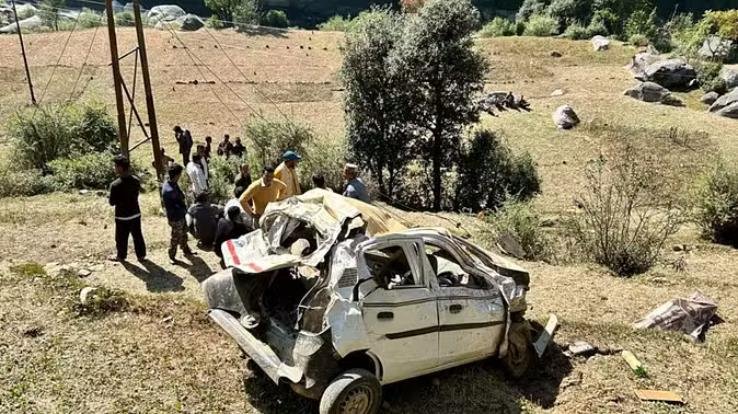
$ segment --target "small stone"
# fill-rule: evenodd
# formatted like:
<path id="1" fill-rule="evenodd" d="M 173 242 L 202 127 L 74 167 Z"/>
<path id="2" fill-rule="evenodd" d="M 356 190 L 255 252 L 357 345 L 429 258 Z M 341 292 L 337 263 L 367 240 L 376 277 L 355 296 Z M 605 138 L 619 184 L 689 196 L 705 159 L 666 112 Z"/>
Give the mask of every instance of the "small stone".
<path id="1" fill-rule="evenodd" d="M 82 268 L 77 271 L 77 276 L 81 278 L 87 277 L 91 275 L 92 273 L 90 270 Z"/>
<path id="2" fill-rule="evenodd" d="M 81 195 L 85 195 L 89 193 L 89 190 L 85 189 L 81 189 L 83 190 L 79 190 L 79 194 Z"/>
<path id="3" fill-rule="evenodd" d="M 550 54 L 551 57 L 558 58 L 562 57 L 562 54 L 560 52 L 556 51 L 552 51 Z"/>
<path id="4" fill-rule="evenodd" d="M 96 291 L 97 291 L 97 288 L 88 286 L 81 289 L 79 297 L 80 297 L 80 303 L 83 305 L 88 305 L 94 296 Z"/>
<path id="5" fill-rule="evenodd" d="M 27 337 L 35 338 L 43 334 L 43 331 L 41 327 L 35 326 L 32 326 L 24 328 L 22 334 Z"/>
<path id="6" fill-rule="evenodd" d="M 678 252 L 683 251 L 684 249 L 684 245 L 680 244 L 679 244 L 672 246 L 673 251 Z"/>
<path id="7" fill-rule="evenodd" d="M 172 316 L 168 316 L 164 318 L 163 318 L 161 322 L 162 323 L 169 323 L 173 322 L 173 318 Z"/>
<path id="8" fill-rule="evenodd" d="M 566 93 L 561 89 L 555 89 L 551 94 L 552 97 L 558 96 L 562 96 Z"/>

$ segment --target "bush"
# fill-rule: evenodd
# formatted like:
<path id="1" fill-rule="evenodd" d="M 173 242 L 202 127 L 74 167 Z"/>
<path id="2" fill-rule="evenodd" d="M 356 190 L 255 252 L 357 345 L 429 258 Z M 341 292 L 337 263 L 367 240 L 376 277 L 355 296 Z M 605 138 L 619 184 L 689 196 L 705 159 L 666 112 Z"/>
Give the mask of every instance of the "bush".
<path id="1" fill-rule="evenodd" d="M 248 30 L 250 26 L 258 24 L 260 20 L 258 2 L 255 0 L 243 0 L 234 5 L 232 12 L 234 24 L 237 29 L 241 31 Z"/>
<path id="2" fill-rule="evenodd" d="M 456 208 L 477 211 L 488 209 L 494 210 L 499 208 L 511 197 L 521 200 L 527 200 L 540 191 L 540 181 L 531 157 L 527 153 L 520 156 L 514 156 L 509 149 L 502 142 L 495 133 L 487 130 L 476 130 L 470 142 L 463 152 L 460 164 L 458 189 L 455 199 Z"/>
<path id="3" fill-rule="evenodd" d="M 546 14 L 557 20 L 561 25 L 571 21 L 580 21 L 585 22 L 591 20 L 592 10 L 591 0 L 552 0 L 547 8 L 547 12 Z"/>
<path id="4" fill-rule="evenodd" d="M 649 41 L 649 40 L 645 35 L 641 34 L 635 34 L 629 37 L 628 41 L 629 43 L 635 46 L 642 47 L 648 46 L 650 42 Z"/>
<path id="5" fill-rule="evenodd" d="M 635 35 L 643 35 L 652 42 L 657 37 L 658 31 L 658 21 L 656 12 L 656 8 L 650 12 L 641 9 L 633 12 L 627 20 L 625 24 L 625 35 L 628 39 Z"/>
<path id="6" fill-rule="evenodd" d="M 80 13 L 79 19 L 77 24 L 81 28 L 89 28 L 98 27 L 103 25 L 102 15 L 92 10 L 84 7 Z"/>
<path id="7" fill-rule="evenodd" d="M 300 175 L 301 185 L 304 190 L 312 188 L 312 174 L 319 173 L 323 175 L 327 186 L 335 190 L 341 192 L 343 185 L 343 179 L 342 170 L 347 158 L 347 147 L 343 139 L 322 139 L 314 141 L 309 147 L 308 151 L 304 156 L 300 167 L 302 172 Z"/>
<path id="8" fill-rule="evenodd" d="M 263 25 L 279 28 L 287 28 L 289 25 L 289 21 L 287 15 L 284 11 L 280 10 L 269 10 L 265 15 L 261 23 Z"/>
<path id="9" fill-rule="evenodd" d="M 322 23 L 317 25 L 317 28 L 322 31 L 337 31 L 346 32 L 351 30 L 352 26 L 352 21 L 350 17 L 347 18 L 340 15 L 334 15 L 326 21 Z"/>
<path id="10" fill-rule="evenodd" d="M 114 17 L 116 25 L 123 26 L 135 26 L 135 19 L 133 13 L 130 11 L 124 11 L 122 12 L 115 13 Z"/>
<path id="11" fill-rule="evenodd" d="M 727 86 L 724 80 L 719 76 L 723 65 L 718 62 L 701 61 L 696 60 L 691 62 L 697 72 L 697 77 L 702 89 L 706 92 L 714 91 L 720 94 L 723 94 L 727 92 Z"/>
<path id="12" fill-rule="evenodd" d="M 67 190 L 84 188 L 93 189 L 106 189 L 116 177 L 112 164 L 112 155 L 109 153 L 95 153 L 97 152 L 83 155 L 73 158 L 52 160 L 49 164 L 52 176 L 57 188 L 63 190 Z"/>
<path id="13" fill-rule="evenodd" d="M 542 14 L 546 11 L 546 7 L 548 6 L 548 2 L 545 0 L 524 0 L 517 13 L 516 18 L 517 21 L 528 21 L 532 16 Z"/>
<path id="14" fill-rule="evenodd" d="M 226 24 L 215 15 L 211 15 L 205 22 L 206 27 L 211 29 L 218 30 L 222 29 L 226 27 Z"/>
<path id="15" fill-rule="evenodd" d="M 585 190 L 576 201 L 582 212 L 572 223 L 572 232 L 583 252 L 596 263 L 606 266 L 617 275 L 628 276 L 645 272 L 654 265 L 668 237 L 677 231 L 680 221 L 680 216 L 673 198 L 667 196 L 667 185 L 661 174 L 661 161 L 656 157 L 645 156 L 641 151 L 625 143 L 622 152 L 608 161 L 603 157 L 590 163 L 586 173 Z"/>
<path id="16" fill-rule="evenodd" d="M 481 37 L 493 37 L 512 36 L 516 34 L 517 28 L 515 23 L 507 19 L 500 17 L 495 17 L 495 18 L 482 27 L 479 33 Z"/>
<path id="17" fill-rule="evenodd" d="M 578 40 L 589 39 L 590 37 L 588 29 L 577 22 L 576 22 L 569 25 L 566 29 L 563 35 L 567 38 L 574 40 Z"/>
<path id="18" fill-rule="evenodd" d="M 307 153 L 306 148 L 312 145 L 315 141 L 313 131 L 309 128 L 286 119 L 274 120 L 258 118 L 253 120 L 247 124 L 244 132 L 249 146 L 248 150 L 252 163 L 252 173 L 256 172 L 260 175 L 262 166 L 269 163 L 278 163 L 285 150 L 294 150 L 303 156 Z"/>
<path id="19" fill-rule="evenodd" d="M 4 169 L 0 168 L 0 198 L 4 197 L 19 196 L 29 196 L 50 193 L 56 190 L 56 184 L 51 176 L 43 176 L 39 170 L 21 170 L 17 171 Z"/>
<path id="20" fill-rule="evenodd" d="M 558 34 L 558 27 L 559 25 L 556 19 L 546 15 L 538 14 L 539 15 L 534 15 L 527 21 L 524 34 L 528 36 L 546 37 Z"/>
<path id="21" fill-rule="evenodd" d="M 83 107 L 72 105 L 46 105 L 16 113 L 11 119 L 8 128 L 8 135 L 11 139 L 14 155 L 20 167 L 39 169 L 48 173 L 47 163 L 58 158 L 65 158 L 94 151 L 105 151 L 114 147 L 117 136 L 117 131 L 112 120 L 102 107 L 89 106 Z"/>
<path id="22" fill-rule="evenodd" d="M 729 168 L 722 162 L 712 169 L 698 178 L 693 193 L 693 205 L 695 209 L 695 219 L 700 226 L 704 237 L 717 243 L 726 244 L 738 247 L 738 171 L 734 168 Z"/>
<path id="23" fill-rule="evenodd" d="M 591 33 L 596 29 L 598 31 L 604 27 L 607 33 L 597 33 L 595 34 L 608 35 L 616 35 L 621 32 L 623 24 L 617 14 L 608 9 L 599 9 L 595 10 L 589 25 Z"/>
<path id="24" fill-rule="evenodd" d="M 540 260 L 545 258 L 549 255 L 550 247 L 550 239 L 542 232 L 540 217 L 530 204 L 514 200 L 505 203 L 502 209 L 491 217 L 491 222 L 496 234 L 500 237 L 507 235 L 515 240 L 520 246 L 524 253 L 524 259 L 531 260 Z"/>
<path id="25" fill-rule="evenodd" d="M 237 157 L 212 157 L 208 165 L 210 174 L 209 179 L 209 184 L 210 202 L 217 203 L 225 204 L 233 195 L 234 184 L 239 167 L 242 161 Z"/>

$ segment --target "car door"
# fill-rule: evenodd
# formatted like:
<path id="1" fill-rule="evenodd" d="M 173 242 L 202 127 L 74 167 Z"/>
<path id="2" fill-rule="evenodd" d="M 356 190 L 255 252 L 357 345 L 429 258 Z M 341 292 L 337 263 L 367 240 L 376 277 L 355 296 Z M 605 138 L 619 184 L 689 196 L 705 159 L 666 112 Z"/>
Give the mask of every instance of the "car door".
<path id="1" fill-rule="evenodd" d="M 434 370 L 438 365 L 438 319 L 436 297 L 424 275 L 423 263 L 419 254 L 422 250 L 422 240 L 401 240 L 374 241 L 360 246 L 357 258 L 360 278 L 371 277 L 368 283 L 363 284 L 361 289 L 363 297 L 360 302 L 364 321 L 371 343 L 370 352 L 380 359 L 382 366 L 382 383 L 389 383 L 416 376 Z M 386 272 L 403 274 L 406 278 L 401 284 L 385 283 L 380 280 Z M 361 272 L 370 272 L 363 276 Z"/>
<path id="2" fill-rule="evenodd" d="M 497 287 L 474 274 L 473 270 L 463 266 L 459 257 L 452 248 L 426 241 L 426 256 L 430 262 L 429 278 L 433 278 L 433 286 L 436 291 L 439 320 L 439 365 L 444 366 L 457 365 L 490 356 L 495 353 L 503 336 L 506 320 L 506 313 L 504 301 Z M 455 274 L 458 278 L 452 278 L 449 274 Z M 450 284 L 449 279 L 454 279 Z"/>

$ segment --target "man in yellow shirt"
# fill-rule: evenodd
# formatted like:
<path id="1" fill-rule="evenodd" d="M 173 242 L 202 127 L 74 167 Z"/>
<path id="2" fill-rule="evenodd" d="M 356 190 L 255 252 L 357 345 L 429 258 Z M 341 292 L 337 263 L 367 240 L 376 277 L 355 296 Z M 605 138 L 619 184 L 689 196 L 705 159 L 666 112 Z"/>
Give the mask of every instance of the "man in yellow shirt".
<path id="1" fill-rule="evenodd" d="M 301 158 L 295 151 L 289 150 L 283 154 L 283 161 L 276 169 L 274 177 L 283 182 L 287 187 L 284 193 L 284 198 L 302 194 L 301 191 L 298 175 L 296 171 L 296 167 Z"/>
<path id="2" fill-rule="evenodd" d="M 241 206 L 254 220 L 255 225 L 262 214 L 263 214 L 268 203 L 283 200 L 285 196 L 286 185 L 281 181 L 274 178 L 274 167 L 265 165 L 261 179 L 254 181 L 244 192 L 239 199 Z"/>

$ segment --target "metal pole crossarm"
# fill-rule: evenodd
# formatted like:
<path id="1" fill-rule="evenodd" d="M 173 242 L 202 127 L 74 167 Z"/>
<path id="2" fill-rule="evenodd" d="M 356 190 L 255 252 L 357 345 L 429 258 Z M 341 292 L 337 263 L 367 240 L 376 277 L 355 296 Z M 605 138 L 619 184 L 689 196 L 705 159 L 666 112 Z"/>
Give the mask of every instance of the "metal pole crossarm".
<path id="1" fill-rule="evenodd" d="M 118 124 L 118 135 L 122 154 L 127 157 L 129 156 L 125 109 L 124 106 L 122 89 L 121 85 L 122 79 L 120 72 L 117 43 L 117 39 L 115 29 L 114 13 L 113 9 L 112 0 L 106 0 L 106 11 L 111 57 L 111 64 L 113 75 L 114 88 L 116 101 L 116 105 Z"/>

